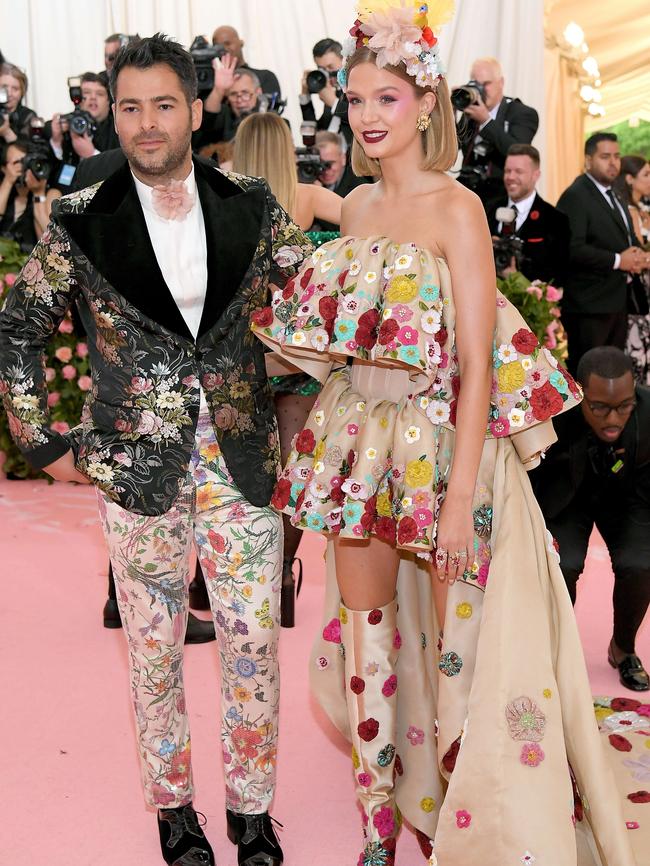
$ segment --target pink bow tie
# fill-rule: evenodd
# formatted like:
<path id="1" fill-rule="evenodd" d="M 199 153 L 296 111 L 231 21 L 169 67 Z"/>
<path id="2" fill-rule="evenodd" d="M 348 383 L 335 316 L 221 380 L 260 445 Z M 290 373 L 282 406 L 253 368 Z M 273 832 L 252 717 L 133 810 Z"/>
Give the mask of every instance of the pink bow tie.
<path id="1" fill-rule="evenodd" d="M 168 220 L 184 220 L 194 205 L 194 195 L 188 192 L 183 181 L 172 179 L 167 184 L 154 186 L 152 190 L 152 204 L 155 211 L 162 218 Z"/>

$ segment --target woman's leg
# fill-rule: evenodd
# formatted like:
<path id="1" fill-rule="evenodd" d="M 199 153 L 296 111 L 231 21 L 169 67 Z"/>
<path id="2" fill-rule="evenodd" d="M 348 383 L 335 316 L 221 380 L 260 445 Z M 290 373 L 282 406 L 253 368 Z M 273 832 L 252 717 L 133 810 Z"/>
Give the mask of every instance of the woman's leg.
<path id="1" fill-rule="evenodd" d="M 364 542 L 340 540 L 334 542 L 336 567 L 343 603 L 340 614 L 342 643 L 345 651 L 345 673 L 346 699 L 353 747 L 352 753 L 357 795 L 363 808 L 365 829 L 365 846 L 359 864 L 384 863 L 388 866 L 394 862 L 395 841 L 399 820 L 394 798 L 394 768 L 396 733 L 397 681 L 396 665 L 400 640 L 396 625 L 397 605 L 395 595 L 399 556 L 396 550 L 384 542 L 374 538 Z"/>

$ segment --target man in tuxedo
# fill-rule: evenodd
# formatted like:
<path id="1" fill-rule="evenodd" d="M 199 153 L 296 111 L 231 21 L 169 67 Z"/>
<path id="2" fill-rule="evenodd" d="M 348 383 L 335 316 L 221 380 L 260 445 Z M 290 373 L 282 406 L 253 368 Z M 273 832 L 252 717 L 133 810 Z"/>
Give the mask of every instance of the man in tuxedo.
<path id="1" fill-rule="evenodd" d="M 318 130 L 342 134 L 349 148 L 353 138 L 347 115 L 347 101 L 341 91 L 336 78 L 338 72 L 343 66 L 342 44 L 328 37 L 320 40 L 314 45 L 312 52 L 315 66 L 327 73 L 329 79 L 325 87 L 316 94 L 323 105 L 323 110 L 317 119 L 312 97 L 306 80 L 310 70 L 304 70 L 299 99 L 303 121 L 316 121 Z"/>
<path id="2" fill-rule="evenodd" d="M 563 286 L 564 271 L 567 266 L 570 230 L 567 216 L 542 199 L 535 189 L 541 174 L 539 153 L 534 146 L 527 144 L 514 144 L 509 149 L 504 168 L 504 183 L 506 194 L 491 202 L 487 210 L 488 221 L 492 235 L 502 237 L 514 235 L 523 240 L 522 261 L 519 269 L 531 281 L 537 279 Z M 508 208 L 512 213 L 512 221 L 499 220 L 497 212 L 500 208 Z"/>
<path id="3" fill-rule="evenodd" d="M 500 63 L 497 59 L 488 57 L 476 60 L 471 69 L 470 78 L 481 86 L 485 94 L 463 110 L 469 121 L 468 129 L 461 130 L 464 173 L 475 178 L 472 186 L 485 204 L 502 192 L 503 171 L 509 148 L 516 143 L 530 144 L 538 130 L 539 118 L 535 109 L 524 104 L 520 99 L 504 96 L 504 79 Z"/>
<path id="4" fill-rule="evenodd" d="M 283 286 L 311 251 L 311 244 L 276 202 L 264 180 L 224 174 L 208 162 L 191 157 L 191 133 L 200 125 L 202 109 L 192 57 L 180 45 L 159 34 L 130 42 L 117 56 L 110 75 L 116 125 L 127 163 L 102 184 L 60 199 L 51 223 L 12 288 L 0 318 L 0 388 L 14 439 L 29 461 L 58 480 L 94 484 L 117 587 L 118 602 L 128 642 L 138 747 L 147 803 L 157 808 L 162 857 L 169 865 L 214 864 L 214 855 L 194 812 L 189 729 L 183 683 L 183 637 L 186 623 L 190 547 L 194 544 L 206 575 L 219 639 L 222 684 L 221 739 L 225 768 L 228 835 L 238 846 L 239 866 L 279 866 L 284 859 L 267 810 L 274 794 L 279 699 L 277 650 L 282 557 L 282 518 L 269 504 L 279 468 L 277 425 L 261 344 L 250 333 L 250 316 L 267 304 L 269 285 Z M 79 426 L 63 436 L 49 427 L 42 349 L 74 302 L 88 336 L 93 380 Z"/>
<path id="5" fill-rule="evenodd" d="M 585 171 L 562 193 L 556 208 L 567 215 L 571 230 L 569 262 L 564 287 L 562 320 L 568 337 L 568 369 L 575 374 L 580 357 L 593 346 L 612 345 L 623 349 L 626 343 L 628 294 L 632 276 L 650 264 L 650 255 L 640 250 L 628 210 L 615 194 L 612 185 L 620 171 L 620 152 L 616 134 L 599 132 L 588 138 L 585 144 Z"/>
<path id="6" fill-rule="evenodd" d="M 635 651 L 635 638 L 650 603 L 650 388 L 634 384 L 632 361 L 616 347 L 596 347 L 585 353 L 578 364 L 578 379 L 584 390 L 584 400 L 580 405 L 553 420 L 559 442 L 548 451 L 545 461 L 530 474 L 534 490 L 549 529 L 558 543 L 561 567 L 571 598 L 575 603 L 577 582 L 583 571 L 592 529 L 597 526 L 611 557 L 615 578 L 613 597 L 613 633 L 608 652 L 609 663 L 618 669 L 621 682 L 626 688 L 641 691 L 650 689 L 650 679 Z"/>

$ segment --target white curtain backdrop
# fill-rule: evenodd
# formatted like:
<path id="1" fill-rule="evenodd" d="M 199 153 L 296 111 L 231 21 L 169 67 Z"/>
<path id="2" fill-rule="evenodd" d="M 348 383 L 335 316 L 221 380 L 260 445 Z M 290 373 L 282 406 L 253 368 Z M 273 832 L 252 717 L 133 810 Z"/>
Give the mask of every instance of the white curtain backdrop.
<path id="1" fill-rule="evenodd" d="M 198 33 L 209 37 L 217 26 L 227 23 L 237 28 L 245 42 L 245 57 L 252 67 L 270 68 L 278 75 L 288 106 L 285 112 L 297 137 L 300 117 L 297 97 L 302 70 L 312 67 L 311 46 L 325 35 L 342 41 L 354 20 L 352 0 L 91 0 L 0 0 L 0 46 L 6 57 L 27 71 L 31 83 L 26 103 L 47 119 L 56 111 L 70 111 L 66 77 L 89 70 L 98 71 L 103 68 L 103 39 L 112 32 L 147 35 L 161 29 L 187 46 Z M 447 66 L 449 83 L 458 85 L 467 81 L 472 60 L 481 56 L 496 56 L 502 63 L 506 79 L 506 93 L 534 106 L 540 112 L 540 129 L 544 130 L 543 0 L 458 0 L 455 20 L 444 28 L 440 50 Z M 542 131 L 533 142 L 544 153 L 544 136 Z"/>

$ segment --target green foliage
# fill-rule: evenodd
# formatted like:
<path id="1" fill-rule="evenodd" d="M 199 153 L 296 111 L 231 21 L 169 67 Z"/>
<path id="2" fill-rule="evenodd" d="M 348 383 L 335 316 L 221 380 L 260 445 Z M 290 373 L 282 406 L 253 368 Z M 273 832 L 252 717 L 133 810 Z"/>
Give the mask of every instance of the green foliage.
<path id="1" fill-rule="evenodd" d="M 560 311 L 558 304 L 562 296 L 562 290 L 541 281 L 532 282 L 519 272 L 514 272 L 504 279 L 497 279 L 497 284 L 500 291 L 520 312 L 530 329 L 537 337 L 541 345 L 549 349 L 558 360 L 563 360 L 566 356 L 566 339 L 559 319 Z"/>
<path id="2" fill-rule="evenodd" d="M 45 362 L 50 408 L 50 419 L 53 429 L 64 432 L 79 422 L 86 391 L 90 388 L 89 367 L 86 344 L 75 336 L 71 319 L 68 314 L 47 347 Z M 6 414 L 3 409 L 0 413 L 0 454 L 4 453 L 5 458 L 0 471 L 18 478 L 28 478 L 43 477 L 43 473 L 36 472 L 25 460 L 10 436 Z M 0 237 L 0 308 L 28 256 L 22 253 L 16 243 Z"/>
<path id="3" fill-rule="evenodd" d="M 621 155 L 640 155 L 650 160 L 650 122 L 644 121 L 640 121 L 639 125 L 635 127 L 631 127 L 628 122 L 622 122 L 611 127 L 605 131 L 614 133 L 617 135 L 620 146 Z"/>

